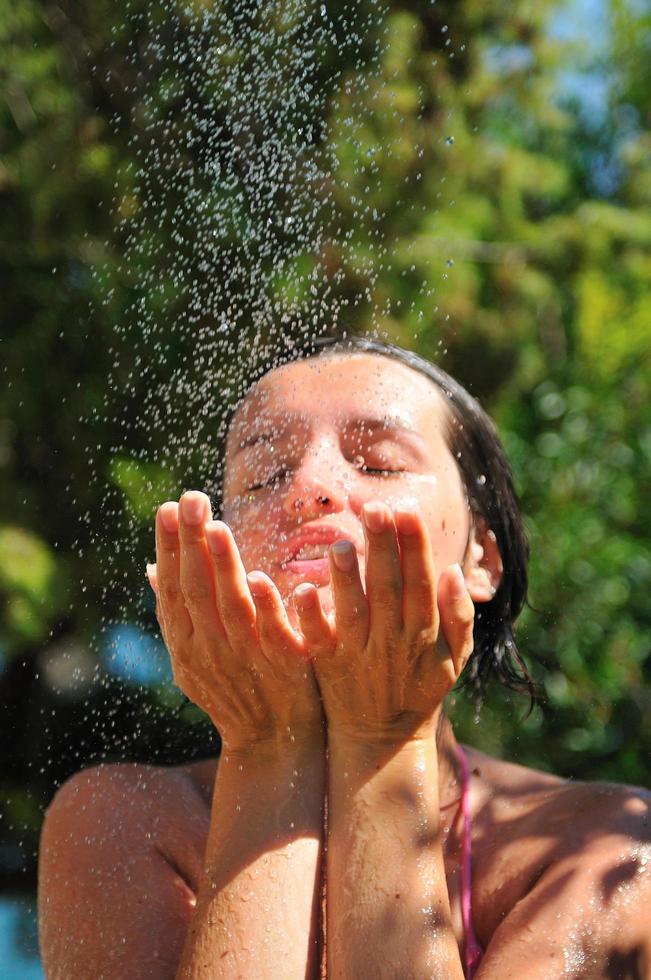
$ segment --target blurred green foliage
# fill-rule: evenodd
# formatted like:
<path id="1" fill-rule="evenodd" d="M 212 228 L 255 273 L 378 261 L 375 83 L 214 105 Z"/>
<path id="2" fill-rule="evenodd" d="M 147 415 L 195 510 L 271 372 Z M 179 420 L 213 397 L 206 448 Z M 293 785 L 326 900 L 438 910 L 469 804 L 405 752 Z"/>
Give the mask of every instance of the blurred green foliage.
<path id="1" fill-rule="evenodd" d="M 0 593 L 5 598 L 0 637 L 0 648 L 12 649 L 30 641 L 41 641 L 45 639 L 54 618 L 60 613 L 64 603 L 65 593 L 64 585 L 59 576 L 55 558 L 48 546 L 37 536 L 22 528 L 3 525 L 0 529 Z"/>
<path id="2" fill-rule="evenodd" d="M 476 727 L 472 709 L 459 697 L 452 709 L 463 738 L 526 763 L 578 778 L 610 778 L 650 785 L 651 719 L 651 534 L 645 512 L 651 497 L 651 109 L 649 17 L 634 4 L 607 0 L 608 44 L 598 55 L 607 99 L 597 114 L 563 93 L 562 73 L 591 68 L 581 50 L 557 39 L 548 27 L 559 6 L 554 0 L 390 2 L 381 33 L 381 58 L 369 65 L 353 62 L 346 46 L 321 52 L 311 83 L 331 86 L 320 108 L 324 159 L 337 160 L 332 185 L 337 207 L 329 231 L 334 242 L 319 255 L 301 253 L 274 274 L 272 289 L 285 309 L 301 307 L 317 264 L 325 273 L 329 301 L 346 305 L 349 330 L 367 330 L 374 309 L 390 339 L 435 358 L 469 387 L 496 417 L 515 471 L 532 544 L 531 601 L 519 632 L 522 650 L 539 682 L 541 702 L 527 718 L 523 702 L 494 691 Z M 13 658 L 36 656 L 51 631 L 85 639 L 119 601 L 108 592 L 92 549 L 111 524 L 105 486 L 115 488 L 110 507 L 123 508 L 144 530 L 136 555 L 116 544 L 116 567 L 135 589 L 151 542 L 145 531 L 162 492 L 200 482 L 202 473 L 170 472 L 144 456 L 138 425 L 140 347 L 124 324 L 132 311 L 140 269 L 121 263 L 125 224 L 143 208 L 134 173 L 134 134 L 144 118 L 160 118 L 160 150 L 184 124 L 181 95 L 190 82 L 184 67 L 156 76 L 154 66 L 132 61 L 148 37 L 143 0 L 122 4 L 0 0 L 1 89 L 0 164 L 2 338 L 0 412 L 0 643 Z M 193 348 L 165 321 L 176 286 L 164 263 L 179 237 L 171 210 L 142 218 L 152 235 L 141 262 L 154 264 L 158 286 L 147 301 L 160 312 L 159 336 L 165 340 L 167 381 Z M 247 235 L 245 217 L 233 195 L 233 219 L 220 246 L 223 262 Z M 106 416 L 108 375 L 114 389 L 126 392 L 121 413 Z M 371 0 L 356 5 L 359 30 L 374 30 Z M 334 21 L 348 5 L 332 0 L 327 9 Z M 225 57 L 246 62 L 247 52 L 234 48 Z M 213 179 L 214 198 L 233 193 Z M 90 458 L 107 485 L 89 476 Z"/>

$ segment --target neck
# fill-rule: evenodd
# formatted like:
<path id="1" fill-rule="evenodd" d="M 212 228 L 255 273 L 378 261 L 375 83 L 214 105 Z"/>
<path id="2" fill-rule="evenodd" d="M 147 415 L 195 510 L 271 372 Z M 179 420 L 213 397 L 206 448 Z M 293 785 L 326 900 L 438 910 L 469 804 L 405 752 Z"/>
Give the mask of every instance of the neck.
<path id="1" fill-rule="evenodd" d="M 436 738 L 438 758 L 439 808 L 443 812 L 457 804 L 461 796 L 462 788 L 462 773 L 458 755 L 459 749 L 451 724 L 443 711 L 441 711 L 437 728 Z"/>

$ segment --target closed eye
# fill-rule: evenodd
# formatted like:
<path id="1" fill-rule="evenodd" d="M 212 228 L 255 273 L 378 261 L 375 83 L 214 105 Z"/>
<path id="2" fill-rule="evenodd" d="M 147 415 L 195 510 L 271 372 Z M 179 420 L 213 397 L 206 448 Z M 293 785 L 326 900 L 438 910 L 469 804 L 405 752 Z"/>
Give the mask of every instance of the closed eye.
<path id="1" fill-rule="evenodd" d="M 266 480 L 247 487 L 248 492 L 252 492 L 272 486 L 278 486 L 281 480 L 285 478 L 289 475 L 290 471 L 286 466 L 272 473 Z"/>
<path id="2" fill-rule="evenodd" d="M 363 465 L 357 468 L 363 473 L 373 475 L 393 476 L 405 472 L 405 469 L 386 469 L 374 468 Z"/>
<path id="3" fill-rule="evenodd" d="M 273 473 L 265 480 L 247 487 L 247 492 L 253 492 L 270 487 L 277 487 L 282 479 L 286 479 L 290 473 L 289 468 L 283 467 Z M 374 476 L 380 476 L 391 477 L 407 471 L 403 468 L 397 469 L 390 469 L 369 467 L 365 464 L 359 464 L 356 468 L 361 472 L 367 475 Z"/>

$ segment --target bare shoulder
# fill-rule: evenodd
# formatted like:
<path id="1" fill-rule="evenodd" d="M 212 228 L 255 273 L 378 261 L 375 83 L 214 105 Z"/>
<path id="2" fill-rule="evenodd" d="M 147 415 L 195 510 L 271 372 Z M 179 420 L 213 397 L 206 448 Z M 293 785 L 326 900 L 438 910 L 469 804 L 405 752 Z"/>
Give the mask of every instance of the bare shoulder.
<path id="1" fill-rule="evenodd" d="M 610 783 L 570 781 L 470 752 L 469 757 L 474 771 L 482 776 L 477 782 L 477 845 L 476 884 L 478 934 L 487 952 L 484 967 L 486 977 L 505 976 L 504 969 L 520 964 L 530 977 L 561 976 L 574 964 L 583 963 L 581 976 L 651 976 L 651 793 L 643 788 Z"/>
<path id="2" fill-rule="evenodd" d="M 628 841 L 648 842 L 651 831 L 651 791 L 641 787 L 624 784 L 567 780 L 554 775 L 489 757 L 475 750 L 469 750 L 469 756 L 474 772 L 481 777 L 478 801 L 480 820 L 483 808 L 488 808 L 491 817 L 503 830 L 524 820 L 528 831 L 537 836 L 542 836 L 555 845 L 551 853 L 558 857 L 586 848 L 593 849 L 609 844 L 618 845 Z"/>
<path id="3" fill-rule="evenodd" d="M 108 980 L 125 976 L 124 955 L 132 957 L 129 976 L 150 976 L 154 957 L 158 977 L 174 976 L 196 900 L 210 818 L 210 803 L 205 796 L 207 766 L 164 767 L 132 764 L 98 765 L 75 774 L 60 788 L 45 814 L 39 857 L 39 929 L 42 954 L 48 977 L 103 976 Z"/>
<path id="4" fill-rule="evenodd" d="M 108 837 L 118 836 L 133 843 L 152 841 L 165 853 L 173 854 L 176 864 L 180 861 L 191 885 L 195 886 L 200 868 L 196 861 L 196 852 L 202 850 L 208 830 L 210 803 L 207 772 L 211 765 L 216 771 L 216 761 L 169 767 L 133 763 L 101 764 L 78 772 L 61 786 L 46 812 L 44 830 L 55 820 L 59 826 L 65 825 L 71 834 L 95 824 Z"/>

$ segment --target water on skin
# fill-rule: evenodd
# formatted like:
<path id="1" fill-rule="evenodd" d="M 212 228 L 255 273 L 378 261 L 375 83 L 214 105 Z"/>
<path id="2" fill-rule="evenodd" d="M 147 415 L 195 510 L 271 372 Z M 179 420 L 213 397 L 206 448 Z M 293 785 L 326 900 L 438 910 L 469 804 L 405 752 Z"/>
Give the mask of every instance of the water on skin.
<path id="1" fill-rule="evenodd" d="M 106 533 L 92 544 L 99 555 L 107 600 L 123 595 L 123 619 L 129 623 L 143 606 L 139 575 L 125 591 L 120 554 L 140 555 L 143 529 L 150 526 L 155 503 L 179 496 L 189 480 L 211 491 L 227 407 L 238 398 L 253 361 L 273 367 L 273 351 L 290 347 L 297 336 L 314 337 L 346 326 L 352 289 L 368 302 L 368 330 L 377 331 L 391 313 L 376 286 L 394 256 L 381 234 L 382 222 L 370 179 L 355 190 L 356 223 L 376 229 L 367 246 L 373 262 L 358 257 L 348 219 L 338 202 L 345 189 L 339 150 L 359 143 L 372 122 L 372 93 L 382 82 L 382 59 L 386 43 L 384 2 L 370 0 L 354 31 L 332 20 L 324 6 L 303 0 L 271 0 L 263 5 L 178 5 L 169 0 L 154 0 L 134 29 L 125 76 L 133 98 L 132 117 L 115 121 L 128 135 L 134 173 L 121 175 L 115 208 L 119 233 L 126 244 L 120 272 L 133 300 L 117 319 L 112 312 L 115 281 L 108 267 L 97 266 L 94 274 L 116 328 L 104 405 L 81 423 L 119 422 L 125 435 L 110 450 L 119 464 L 107 485 L 103 458 L 89 458 L 90 478 L 104 488 Z M 333 71 L 318 90 L 313 83 L 321 68 L 319 51 L 346 46 L 348 63 L 357 65 L 354 77 Z M 386 498 L 389 506 L 413 502 L 408 485 L 419 486 L 436 478 L 412 473 L 405 479 L 406 491 Z M 323 140 L 327 105 L 349 105 L 337 118 L 338 140 Z M 353 164 L 356 177 L 372 165 L 381 148 L 371 148 Z M 348 287 L 338 291 L 344 272 L 328 270 L 328 256 L 335 254 L 347 271 Z M 148 512 L 129 489 L 135 483 L 151 501 Z M 420 206 L 406 187 L 404 211 Z M 424 283 L 420 295 L 433 303 L 431 285 Z M 151 605 L 141 614 L 146 628 L 151 628 Z M 230 936 L 231 948 L 244 945 L 245 936 Z M 132 351 L 132 365 L 119 352 L 125 347 Z M 183 106 L 183 124 L 175 113 L 174 104 Z M 79 517 L 94 526 L 91 514 Z M 137 417 L 129 411 L 137 399 Z"/>

